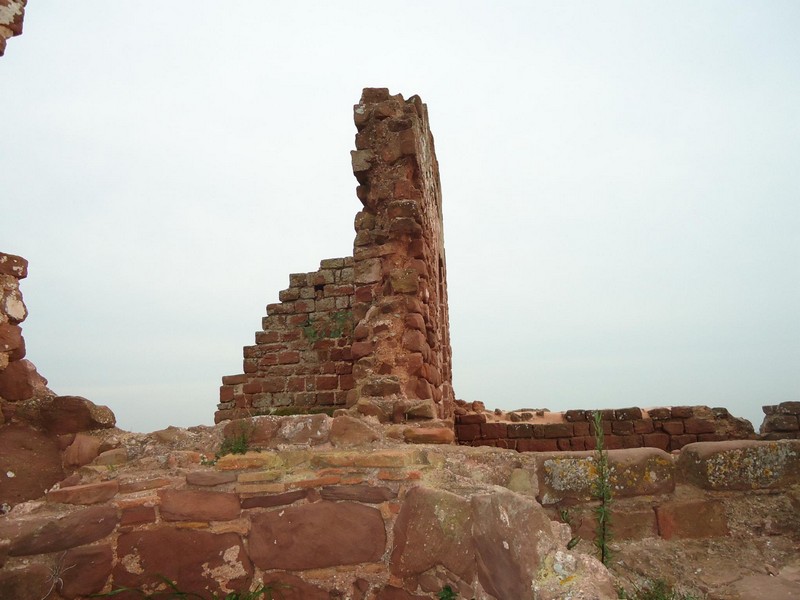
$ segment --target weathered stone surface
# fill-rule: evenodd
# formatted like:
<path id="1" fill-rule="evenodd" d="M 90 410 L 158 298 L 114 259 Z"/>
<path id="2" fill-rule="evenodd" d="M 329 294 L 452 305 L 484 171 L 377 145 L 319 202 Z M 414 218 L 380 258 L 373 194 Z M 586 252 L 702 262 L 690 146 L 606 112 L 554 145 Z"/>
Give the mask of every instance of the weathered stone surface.
<path id="1" fill-rule="evenodd" d="M 274 452 L 263 452 L 249 451 L 243 454 L 231 454 L 225 455 L 219 458 L 216 465 L 217 469 L 224 470 L 235 470 L 255 468 L 268 468 L 279 467 L 283 465 L 282 459 Z"/>
<path id="2" fill-rule="evenodd" d="M 454 431 L 449 428 L 440 427 L 436 428 L 416 427 L 409 427 L 404 430 L 403 435 L 405 441 L 409 443 L 424 444 L 450 444 L 454 442 L 455 436 Z"/>
<path id="3" fill-rule="evenodd" d="M 25 400 L 33 396 L 35 387 L 35 370 L 32 370 L 32 365 L 26 360 L 21 360 L 10 363 L 5 369 L 0 371 L 0 398 L 13 402 Z"/>
<path id="4" fill-rule="evenodd" d="M 250 555 L 256 565 L 264 569 L 302 570 L 377 561 L 382 557 L 386 546 L 386 536 L 383 519 L 377 509 L 349 502 L 336 503 L 324 501 L 313 504 L 284 508 L 253 516 L 249 539 Z"/>
<path id="5" fill-rule="evenodd" d="M 418 486 L 413 488 L 407 493 L 394 527 L 394 543 L 390 561 L 390 570 L 396 575 L 402 577 L 420 574 L 437 565 L 442 565 L 466 581 L 472 581 L 476 573 L 475 549 L 472 540 L 473 519 L 471 506 L 467 499 L 445 491 Z"/>
<path id="6" fill-rule="evenodd" d="M 110 575 L 113 561 L 112 548 L 107 544 L 84 546 L 68 550 L 61 559 L 62 570 L 60 576 L 63 582 L 60 593 L 66 598 L 71 599 L 101 592 Z"/>
<path id="7" fill-rule="evenodd" d="M 58 396 L 53 398 L 49 398 L 41 402 L 39 409 L 42 426 L 49 432 L 57 434 L 74 433 L 114 427 L 116 422 L 113 412 L 107 406 L 99 406 L 84 398 L 76 396 Z"/>
<path id="8" fill-rule="evenodd" d="M 667 540 L 674 538 L 700 538 L 725 536 L 729 533 L 724 508 L 720 502 L 700 500 L 683 502 L 679 501 L 666 503 L 656 508 L 657 523 L 660 536 Z"/>
<path id="9" fill-rule="evenodd" d="M 276 573 L 266 573 L 262 579 L 263 583 L 272 589 L 272 597 L 276 600 L 331 600 L 331 595 L 327 592 L 318 587 L 304 581 L 299 577 L 287 572 L 280 572 Z"/>
<path id="10" fill-rule="evenodd" d="M 92 436 L 85 433 L 77 433 L 72 443 L 66 449 L 63 454 L 63 462 L 65 467 L 79 467 L 89 464 L 98 457 L 102 441 L 98 438 Z"/>
<path id="11" fill-rule="evenodd" d="M 376 600 L 424 600 L 428 598 L 428 596 L 423 596 L 412 594 L 400 588 L 393 586 L 386 586 L 381 589 L 376 596 Z"/>
<path id="12" fill-rule="evenodd" d="M 128 460 L 128 456 L 126 448 L 115 448 L 100 453 L 93 462 L 93 464 L 101 466 L 111 466 L 125 464 Z"/>
<path id="13" fill-rule="evenodd" d="M 112 481 L 99 482 L 60 488 L 48 492 L 46 497 L 49 502 L 88 505 L 107 501 L 115 496 L 119 489 L 119 484 L 117 480 L 110 480 Z"/>
<path id="14" fill-rule="evenodd" d="M 674 489 L 675 481 L 673 460 L 666 452 L 653 448 L 636 448 L 632 449 L 610 451 L 608 455 L 611 468 L 610 478 L 614 494 L 620 497 L 669 493 Z M 557 503 L 567 500 L 578 502 L 589 501 L 592 497 L 592 485 L 597 476 L 596 458 L 593 452 L 563 452 L 561 453 L 543 453 L 536 456 L 539 492 L 537 498 L 545 505 Z"/>
<path id="15" fill-rule="evenodd" d="M 247 589 L 252 581 L 253 568 L 239 535 L 230 532 L 218 534 L 202 531 L 162 527 L 154 529 L 120 534 L 117 549 L 118 562 L 113 569 L 113 582 L 115 586 L 142 587 L 146 589 L 164 588 L 160 575 L 176 583 L 179 589 L 185 592 L 198 593 L 205 597 L 212 593 L 223 595 L 229 591 Z"/>
<path id="16" fill-rule="evenodd" d="M 308 492 L 304 489 L 300 489 L 287 492 L 268 495 L 264 495 L 241 498 L 241 506 L 243 509 L 258 508 L 266 508 L 287 505 L 306 498 Z"/>
<path id="17" fill-rule="evenodd" d="M 364 419 L 360 419 L 345 415 L 334 417 L 331 425 L 330 436 L 330 440 L 333 445 L 339 447 L 349 447 L 365 445 L 375 441 L 380 437 L 376 430 L 367 423 Z"/>
<path id="18" fill-rule="evenodd" d="M 44 516 L 4 523 L 0 521 L 0 538 L 10 539 L 9 556 L 23 556 L 56 552 L 90 543 L 106 536 L 113 531 L 119 520 L 116 509 L 109 506 L 98 506 L 77 510 L 55 519 Z"/>
<path id="19" fill-rule="evenodd" d="M 240 512 L 240 504 L 237 496 L 231 493 L 197 490 L 186 490 L 164 489 L 159 492 L 161 518 L 167 521 L 197 521 L 230 520 L 238 517 Z"/>
<path id="20" fill-rule="evenodd" d="M 15 255 L 0 252 L 0 274 L 9 275 L 19 280 L 26 278 L 28 271 L 28 262 L 25 258 Z M 7 24 L 0 19 L 0 26 L 7 26 Z M 24 2 L 13 2 L 17 4 L 24 6 Z M 7 0 L 4 4 L 8 4 Z"/>
<path id="21" fill-rule="evenodd" d="M 45 564 L 33 564 L 18 568 L 0 570 L 0 598 L 11 600 L 42 600 L 46 595 L 50 587 L 50 570 Z"/>
<path id="22" fill-rule="evenodd" d="M 186 480 L 189 485 L 204 486 L 208 487 L 220 485 L 236 481 L 236 477 L 235 473 L 229 472 L 222 472 L 214 470 L 205 470 L 201 471 L 192 471 L 186 474 Z"/>
<path id="23" fill-rule="evenodd" d="M 536 577 L 545 556 L 560 547 L 560 542 L 552 533 L 550 520 L 540 505 L 533 500 L 510 492 L 497 493 L 474 496 L 471 500 L 473 531 L 479 581 L 487 592 L 498 598 L 524 598 L 530 595 L 531 583 Z"/>
<path id="24" fill-rule="evenodd" d="M 677 463 L 677 476 L 679 480 L 707 489 L 716 490 L 731 490 L 764 489 L 788 486 L 800 483 L 800 440 L 762 441 L 737 440 L 724 442 L 700 442 L 688 445 L 683 448 Z"/>
<path id="25" fill-rule="evenodd" d="M 46 436 L 41 432 L 26 425 L 14 423 L 0 427 L 0 504 L 6 503 L 12 505 L 41 497 L 47 489 L 63 479 L 65 475 L 61 463 L 61 456 L 56 440 L 51 436 Z"/>
<path id="26" fill-rule="evenodd" d="M 326 500 L 336 501 L 340 501 L 344 500 L 375 504 L 390 500 L 397 497 L 397 493 L 386 487 L 381 486 L 359 485 L 335 485 L 333 486 L 325 486 L 320 491 L 321 497 Z"/>

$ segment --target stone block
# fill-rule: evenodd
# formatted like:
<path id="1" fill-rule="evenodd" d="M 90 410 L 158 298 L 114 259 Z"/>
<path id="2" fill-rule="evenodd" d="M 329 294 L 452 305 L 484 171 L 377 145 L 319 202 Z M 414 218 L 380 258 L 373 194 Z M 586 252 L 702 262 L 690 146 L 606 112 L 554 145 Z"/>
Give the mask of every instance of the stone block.
<path id="1" fill-rule="evenodd" d="M 321 487 L 320 494 L 323 500 L 336 501 L 349 501 L 366 503 L 371 504 L 379 504 L 396 498 L 398 494 L 387 487 L 368 485 L 334 485 Z"/>
<path id="2" fill-rule="evenodd" d="M 61 551 L 91 543 L 107 536 L 114 530 L 119 521 L 116 509 L 110 506 L 101 505 L 76 510 L 56 519 L 49 516 L 38 517 L 23 521 L 0 522 L 0 537 L 10 540 L 8 556 L 27 556 Z"/>
<path id="3" fill-rule="evenodd" d="M 167 521 L 198 521 L 229 520 L 237 518 L 240 513 L 240 505 L 236 494 L 201 490 L 182 490 L 168 489 L 159 491 L 161 518 Z"/>
<path id="4" fill-rule="evenodd" d="M 631 421 L 643 418 L 641 409 L 636 407 L 631 408 L 615 409 L 613 412 L 614 416 L 614 420 L 619 421 Z"/>
<path id="5" fill-rule="evenodd" d="M 480 425 L 476 423 L 477 424 L 458 424 L 455 426 L 457 439 L 461 442 L 470 442 L 481 438 L 481 434 Z"/>
<path id="6" fill-rule="evenodd" d="M 681 420 L 671 420 L 660 422 L 659 428 L 666 433 L 670 435 L 682 435 L 684 432 L 684 422 Z"/>
<path id="7" fill-rule="evenodd" d="M 112 572 L 115 585 L 134 588 L 163 586 L 163 577 L 174 582 L 179 589 L 186 592 L 224 597 L 226 593 L 222 586 L 228 589 L 247 590 L 252 582 L 253 568 L 239 535 L 233 532 L 219 533 L 198 530 L 167 527 L 158 527 L 153 529 L 123 533 L 119 537 L 117 545 L 118 560 Z"/>
<path id="8" fill-rule="evenodd" d="M 507 426 L 508 438 L 534 438 L 534 428 L 532 424 L 526 423 L 514 423 Z"/>
<path id="9" fill-rule="evenodd" d="M 800 484 L 800 440 L 765 441 L 739 440 L 721 442 L 698 442 L 683 447 L 677 463 L 677 476 L 679 480 L 708 490 L 740 490 L 785 488 Z"/>
<path id="10" fill-rule="evenodd" d="M 671 418 L 671 412 L 670 408 L 652 408 L 647 411 L 650 418 L 654 420 L 665 420 Z"/>
<path id="11" fill-rule="evenodd" d="M 724 507 L 721 502 L 713 500 L 698 500 L 696 501 L 680 501 L 670 502 L 656 507 L 656 513 L 659 535 L 666 540 L 677 538 L 699 538 L 722 537 L 727 536 L 729 532 Z"/>
<path id="12" fill-rule="evenodd" d="M 68 550 L 61 559 L 62 565 L 71 567 L 61 571 L 60 575 L 62 583 L 59 590 L 60 594 L 67 598 L 83 597 L 98 593 L 102 591 L 111 573 L 113 561 L 112 547 L 106 544 L 91 546 L 85 546 Z"/>
<path id="13" fill-rule="evenodd" d="M 403 432 L 403 438 L 407 443 L 426 444 L 450 444 L 454 442 L 455 438 L 453 430 L 449 428 L 441 427 L 436 428 L 432 427 L 408 427 Z"/>
<path id="14" fill-rule="evenodd" d="M 693 434 L 686 434 L 682 435 L 676 435 L 671 437 L 670 442 L 670 451 L 679 450 L 688 444 L 692 443 L 697 442 L 697 436 Z"/>
<path id="15" fill-rule="evenodd" d="M 656 432 L 643 435 L 643 445 L 646 447 L 658 448 L 664 451 L 669 451 L 670 439 L 671 441 L 669 434 L 661 432 Z"/>
<path id="16" fill-rule="evenodd" d="M 781 402 L 777 407 L 777 412 L 781 414 L 796 415 L 800 415 L 800 401 Z"/>
<path id="17" fill-rule="evenodd" d="M 714 421 L 695 417 L 684 419 L 684 431 L 688 434 L 701 434 L 716 433 L 716 425 Z"/>
<path id="18" fill-rule="evenodd" d="M 97 504 L 109 500 L 115 496 L 119 489 L 119 484 L 117 480 L 98 482 L 60 488 L 48 491 L 46 497 L 48 502 L 88 505 L 89 504 Z"/>
<path id="19" fill-rule="evenodd" d="M 694 407 L 688 406 L 680 406 L 676 407 L 671 407 L 671 417 L 675 419 L 683 419 L 688 418 L 694 416 Z"/>
<path id="20" fill-rule="evenodd" d="M 322 501 L 311 504 L 283 508 L 253 516 L 249 540 L 250 555 L 256 565 L 264 569 L 304 570 L 379 561 L 386 549 L 386 533 L 383 519 L 378 509 L 351 502 L 335 502 Z"/>
<path id="21" fill-rule="evenodd" d="M 764 433 L 779 432 L 791 432 L 800 430 L 800 423 L 797 416 L 790 414 L 775 413 L 775 414 L 766 415 L 761 427 L 761 431 Z"/>

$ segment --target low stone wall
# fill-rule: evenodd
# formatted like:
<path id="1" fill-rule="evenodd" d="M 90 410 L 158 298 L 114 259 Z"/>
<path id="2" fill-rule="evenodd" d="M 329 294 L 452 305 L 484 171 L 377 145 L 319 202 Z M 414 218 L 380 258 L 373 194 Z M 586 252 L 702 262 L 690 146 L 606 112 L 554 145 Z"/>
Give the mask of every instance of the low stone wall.
<path id="1" fill-rule="evenodd" d="M 785 402 L 778 405 L 769 405 L 763 407 L 765 417 L 760 428 L 761 438 L 772 440 L 779 439 L 800 439 L 800 402 Z"/>
<path id="2" fill-rule="evenodd" d="M 262 417 L 252 421 L 246 435 L 271 450 L 224 456 L 211 465 L 190 442 L 197 433 L 173 428 L 129 441 L 127 457 L 91 462 L 36 502 L 25 503 L 0 519 L 0 597 L 39 600 L 58 581 L 57 597 L 71 600 L 126 585 L 151 591 L 164 587 L 159 575 L 176 582 L 182 590 L 209 594 L 245 589 L 256 581 L 271 584 L 287 600 L 416 600 L 436 598 L 446 585 L 465 598 L 503 599 L 527 597 L 532 588 L 540 599 L 571 597 L 616 598 L 607 571 L 585 552 L 592 552 L 592 477 L 597 474 L 592 452 L 520 454 L 492 448 L 393 445 L 364 435 L 380 427 L 345 416 L 312 415 L 299 417 Z M 657 449 L 618 450 L 609 452 L 614 499 L 613 535 L 615 540 L 729 538 L 748 540 L 755 534 L 796 535 L 800 528 L 800 468 L 800 440 L 746 441 L 689 444 L 676 456 Z M 226 437 L 243 431 L 246 421 L 226 425 Z M 739 518 L 742 503 L 750 503 L 746 519 Z M 155 444 L 156 439 L 169 442 L 175 450 Z M 582 538 L 571 552 L 566 542 Z M 140 597 L 131 593 L 115 596 L 123 599 Z"/>
<path id="3" fill-rule="evenodd" d="M 649 447 L 669 451 L 678 450 L 689 443 L 756 438 L 749 421 L 732 417 L 726 409 L 701 406 L 682 406 L 680 407 L 647 409 L 627 408 L 601 411 L 606 449 L 615 449 Z M 520 452 L 573 451 L 591 450 L 595 447 L 593 411 L 581 410 L 569 410 L 563 413 L 552 413 L 540 410 L 518 411 L 498 417 L 489 412 L 469 412 L 462 406 L 456 417 L 456 437 L 459 444 L 474 446 L 491 446 L 516 450 Z"/>

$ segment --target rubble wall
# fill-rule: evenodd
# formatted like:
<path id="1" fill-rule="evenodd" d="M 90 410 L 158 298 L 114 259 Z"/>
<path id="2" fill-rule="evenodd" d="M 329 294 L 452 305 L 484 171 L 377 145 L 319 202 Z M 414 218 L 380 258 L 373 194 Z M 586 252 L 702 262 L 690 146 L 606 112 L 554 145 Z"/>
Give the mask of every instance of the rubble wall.
<path id="1" fill-rule="evenodd" d="M 343 407 L 388 422 L 452 419 L 454 405 L 440 183 L 438 169 L 426 107 L 416 95 L 408 100 L 383 88 L 366 88 L 353 111 L 357 132 L 352 164 L 363 209 L 355 216 L 354 256 L 323 261 L 318 272 L 290 275 L 290 288 L 280 293 L 280 304 L 270 304 L 254 345 L 244 348 L 244 374 L 224 377 L 215 421 L 219 422 L 248 415 L 327 412 Z"/>
<path id="2" fill-rule="evenodd" d="M 115 458 L 95 459 L 35 503 L 28 503 L 0 519 L 0 597 L 45 597 L 56 572 L 62 581 L 57 593 L 69 600 L 125 586 L 152 591 L 164 585 L 159 575 L 176 582 L 182 591 L 221 594 L 263 581 L 290 599 L 412 600 L 437 598 L 446 585 L 461 597 L 492 599 L 522 598 L 534 588 L 541 598 L 573 597 L 616 598 L 608 574 L 590 554 L 593 550 L 591 478 L 596 474 L 593 452 L 521 454 L 493 448 L 387 445 L 379 440 L 366 442 L 350 428 L 354 421 L 377 432 L 378 424 L 322 414 L 290 417 L 261 417 L 225 426 L 226 436 L 245 430 L 262 450 L 222 456 L 213 465 L 184 443 L 194 434 L 176 429 L 151 434 L 176 445 L 172 449 L 155 445 L 153 438 L 129 442 Z M 689 444 L 676 457 L 657 449 L 611 450 L 609 456 L 614 494 L 612 529 L 615 540 L 732 538 L 752 541 L 753 536 L 798 535 L 799 523 L 800 440 L 742 441 Z M 743 502 L 752 505 L 741 520 Z"/>
<path id="3" fill-rule="evenodd" d="M 0 0 L 0 56 L 3 56 L 6 48 L 7 40 L 14 36 L 21 35 L 23 26 L 24 12 L 27 0 Z"/>

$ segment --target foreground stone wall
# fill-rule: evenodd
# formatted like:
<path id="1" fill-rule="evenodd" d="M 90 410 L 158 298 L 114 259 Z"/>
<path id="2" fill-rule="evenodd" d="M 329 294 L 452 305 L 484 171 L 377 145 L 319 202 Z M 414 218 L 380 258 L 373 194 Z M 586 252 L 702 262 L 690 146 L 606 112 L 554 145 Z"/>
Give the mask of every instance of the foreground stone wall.
<path id="1" fill-rule="evenodd" d="M 608 449 L 651 447 L 667 451 L 678 450 L 689 443 L 738 439 L 755 439 L 754 429 L 748 421 L 731 416 L 726 409 L 703 406 L 683 406 L 681 407 L 641 409 L 635 408 L 601 410 L 605 444 Z M 491 412 L 468 410 L 461 405 L 456 416 L 456 435 L 459 445 L 490 446 L 517 450 L 521 452 L 535 451 L 540 452 L 566 450 L 582 451 L 595 448 L 594 425 L 591 421 L 593 411 L 571 410 L 558 414 L 542 410 L 520 410 L 498 417 Z"/>
<path id="2" fill-rule="evenodd" d="M 215 422 L 251 415 L 289 413 L 327 412 L 346 407 L 365 416 L 374 416 L 383 422 L 452 419 L 454 403 L 439 172 L 426 107 L 416 95 L 408 100 L 385 89 L 367 88 L 355 108 L 356 150 L 352 152 L 353 171 L 359 183 L 357 194 L 364 207 L 355 217 L 354 256 L 323 261 L 318 272 L 290 276 L 290 288 L 280 293 L 280 304 L 270 304 L 254 345 L 244 348 L 244 374 L 224 377 Z"/>
<path id="3" fill-rule="evenodd" d="M 62 582 L 49 598 L 75 599 L 126 585 L 151 591 L 163 586 L 160 575 L 177 582 L 183 591 L 224 593 L 262 582 L 273 584 L 286 600 L 395 600 L 434 599 L 447 584 L 462 597 L 484 599 L 535 598 L 616 598 L 608 573 L 593 557 L 593 504 L 591 481 L 596 474 L 593 452 L 520 454 L 492 448 L 394 445 L 379 437 L 365 438 L 365 427 L 379 434 L 378 422 L 319 414 L 296 417 L 260 417 L 226 424 L 225 437 L 244 431 L 261 450 L 221 457 L 215 464 L 202 464 L 201 451 L 223 428 L 170 429 L 126 441 L 127 456 L 112 462 L 93 460 L 38 501 L 21 505 L 0 521 L 0 598 L 39 599 L 48 594 L 55 572 Z M 800 532 L 800 440 L 742 441 L 689 444 L 676 457 L 658 449 L 617 450 L 609 452 L 614 499 L 612 526 L 616 542 L 652 539 L 661 540 L 733 539 L 746 546 L 755 536 L 796 535 Z M 112 444 L 118 433 L 96 432 L 98 438 Z"/>
<path id="4" fill-rule="evenodd" d="M 8 39 L 14 36 L 21 35 L 24 16 L 24 11 L 27 0 L 0 0 L 0 57 L 4 54 Z"/>

